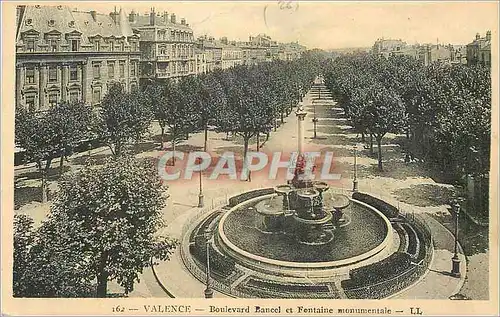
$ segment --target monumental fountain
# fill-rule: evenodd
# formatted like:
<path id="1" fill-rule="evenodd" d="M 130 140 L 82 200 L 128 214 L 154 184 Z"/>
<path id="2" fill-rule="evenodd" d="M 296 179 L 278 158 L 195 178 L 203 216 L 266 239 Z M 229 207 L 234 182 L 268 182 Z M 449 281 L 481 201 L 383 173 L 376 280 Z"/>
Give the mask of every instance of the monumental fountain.
<path id="1" fill-rule="evenodd" d="M 385 259 L 393 255 L 398 249 L 405 250 L 411 248 L 404 245 L 404 235 L 395 234 L 389 218 L 377 209 L 365 203 L 349 197 L 346 193 L 321 181 L 315 181 L 306 170 L 308 156 L 304 152 L 304 120 L 306 113 L 301 105 L 296 112 L 298 133 L 297 158 L 293 168 L 293 179 L 285 183 L 264 190 L 260 189 L 243 193 L 235 198 L 236 203 L 231 204 L 224 209 L 210 212 L 200 219 L 195 220 L 184 237 L 192 249 L 204 249 L 200 238 L 208 231 L 212 232 L 213 239 L 210 244 L 213 254 L 224 267 L 229 263 L 234 263 L 218 285 L 220 291 L 227 293 L 234 293 L 237 284 L 242 290 L 255 284 L 252 289 L 258 294 L 260 286 L 275 288 L 275 284 L 288 285 L 294 289 L 299 289 L 298 285 L 329 285 L 324 288 L 326 298 L 334 298 L 338 296 L 332 283 L 336 283 L 349 278 L 350 271 Z M 190 271 L 201 280 L 205 276 L 190 261 L 194 259 L 185 254 L 194 252 L 183 252 L 183 258 Z M 242 293 L 237 292 L 237 296 L 248 296 Z M 285 291 L 283 296 L 291 295 Z"/>

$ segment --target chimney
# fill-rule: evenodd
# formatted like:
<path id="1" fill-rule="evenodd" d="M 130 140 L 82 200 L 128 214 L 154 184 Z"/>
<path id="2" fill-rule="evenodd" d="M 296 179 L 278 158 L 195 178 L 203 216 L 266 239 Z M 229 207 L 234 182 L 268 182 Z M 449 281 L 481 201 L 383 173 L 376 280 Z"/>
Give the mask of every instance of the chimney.
<path id="1" fill-rule="evenodd" d="M 476 40 L 479 40 L 480 39 L 480 35 L 478 32 L 476 35 Z"/>
<path id="2" fill-rule="evenodd" d="M 186 22 L 185 18 L 181 18 L 181 24 L 184 25 L 186 24 Z"/>
<path id="3" fill-rule="evenodd" d="M 171 15 L 171 23 L 175 24 L 176 22 L 176 16 L 173 12 Z"/>
<path id="4" fill-rule="evenodd" d="M 94 21 L 96 21 L 96 18 L 97 12 L 93 10 L 91 11 L 90 12 L 90 13 Z"/>
<path id="5" fill-rule="evenodd" d="M 136 23 L 137 14 L 135 13 L 136 12 L 132 10 L 130 14 L 129 15 L 129 22 L 134 23 Z"/>
<path id="6" fill-rule="evenodd" d="M 166 25 L 168 22 L 168 13 L 165 11 L 163 14 L 163 20 Z"/>
<path id="7" fill-rule="evenodd" d="M 116 25 L 118 22 L 117 20 L 118 14 L 116 10 L 116 5 L 114 8 L 114 12 L 112 12 L 111 11 L 110 16 L 113 20 Z"/>
<path id="8" fill-rule="evenodd" d="M 150 15 L 150 25 L 155 25 L 155 20 L 156 16 L 155 13 L 154 8 L 155 7 L 151 8 Z"/>
<path id="9" fill-rule="evenodd" d="M 486 34 L 486 38 L 487 40 L 491 40 L 491 31 L 487 31 Z"/>

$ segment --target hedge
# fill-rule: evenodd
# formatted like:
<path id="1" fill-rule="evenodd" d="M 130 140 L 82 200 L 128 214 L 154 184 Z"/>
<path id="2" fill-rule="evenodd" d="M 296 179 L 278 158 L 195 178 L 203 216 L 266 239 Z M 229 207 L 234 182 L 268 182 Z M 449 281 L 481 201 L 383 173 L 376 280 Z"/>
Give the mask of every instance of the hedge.
<path id="1" fill-rule="evenodd" d="M 350 271 L 350 279 L 341 282 L 342 287 L 346 289 L 358 288 L 378 283 L 396 276 L 407 270 L 411 264 L 411 256 L 405 253 L 397 252 L 379 262 L 376 262 L 367 266 L 357 268 Z"/>
<path id="2" fill-rule="evenodd" d="M 384 201 L 374 197 L 368 194 L 358 192 L 354 192 L 356 193 L 353 193 L 352 198 L 365 203 L 375 208 L 381 212 L 387 217 L 390 218 L 394 218 L 398 217 L 399 213 L 399 210 L 395 207 L 388 203 Z"/>
<path id="3" fill-rule="evenodd" d="M 233 207 L 241 203 L 250 199 L 265 195 L 267 195 L 275 193 L 275 192 L 274 188 L 261 188 L 263 189 L 259 189 L 251 191 L 246 192 L 236 196 L 234 196 L 229 199 L 229 207 Z"/>

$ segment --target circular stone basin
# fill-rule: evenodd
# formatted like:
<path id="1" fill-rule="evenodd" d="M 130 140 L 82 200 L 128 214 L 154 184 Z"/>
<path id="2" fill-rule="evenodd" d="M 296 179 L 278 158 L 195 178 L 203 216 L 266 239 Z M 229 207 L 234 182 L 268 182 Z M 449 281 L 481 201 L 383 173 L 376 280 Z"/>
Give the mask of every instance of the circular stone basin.
<path id="1" fill-rule="evenodd" d="M 325 215 L 323 218 L 319 219 L 307 219 L 299 217 L 296 215 L 293 216 L 293 217 L 297 222 L 302 223 L 308 225 L 319 225 L 324 224 L 332 220 L 333 216 L 331 212 L 326 210 L 324 211 Z"/>
<path id="2" fill-rule="evenodd" d="M 254 208 L 259 214 L 273 216 L 278 216 L 284 214 L 283 205 L 281 199 L 277 199 L 277 197 L 272 197 L 274 198 L 270 199 L 263 200 L 257 203 Z"/>
<path id="3" fill-rule="evenodd" d="M 287 194 L 293 191 L 293 189 L 290 185 L 282 184 L 284 185 L 279 185 L 275 187 L 275 192 L 281 194 Z"/>
<path id="4" fill-rule="evenodd" d="M 310 199 L 319 196 L 319 192 L 316 189 L 312 188 L 304 188 L 297 191 L 297 195 L 301 198 L 305 198 Z"/>
<path id="5" fill-rule="evenodd" d="M 347 207 L 350 203 L 350 202 L 349 198 L 345 195 L 339 194 L 333 194 L 327 199 L 325 199 L 326 203 L 326 205 L 335 209 L 343 209 Z"/>
<path id="6" fill-rule="evenodd" d="M 313 184 L 314 188 L 320 192 L 324 192 L 329 189 L 329 185 L 328 184 L 324 182 L 316 181 L 317 182 L 313 182 Z"/>
<path id="7" fill-rule="evenodd" d="M 322 265 L 326 262 L 330 263 L 337 261 L 338 265 L 345 265 L 362 260 L 379 252 L 392 241 L 389 221 L 379 213 L 364 205 L 354 201 L 345 208 L 344 212 L 351 221 L 349 226 L 341 227 L 335 231 L 335 238 L 328 243 L 317 246 L 300 244 L 293 234 L 267 234 L 260 231 L 255 226 L 261 216 L 255 210 L 255 206 L 263 200 L 268 200 L 269 197 L 255 198 L 250 202 L 236 206 L 224 215 L 219 223 L 219 245 L 236 259 L 241 259 L 247 263 L 252 260 L 256 263 L 269 263 L 273 265 L 284 265 L 302 267 L 303 263 Z"/>

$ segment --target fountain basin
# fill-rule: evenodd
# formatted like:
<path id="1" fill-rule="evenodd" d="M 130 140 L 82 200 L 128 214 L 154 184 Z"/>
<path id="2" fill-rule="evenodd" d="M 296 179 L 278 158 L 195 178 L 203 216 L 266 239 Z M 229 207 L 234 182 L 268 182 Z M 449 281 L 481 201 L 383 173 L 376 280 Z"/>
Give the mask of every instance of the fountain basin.
<path id="1" fill-rule="evenodd" d="M 259 216 L 255 211 L 247 208 L 255 205 L 261 201 L 272 197 L 277 194 L 271 194 L 246 201 L 232 208 L 223 215 L 218 225 L 218 231 L 214 238 L 218 249 L 235 260 L 239 264 L 255 270 L 271 274 L 316 277 L 325 277 L 342 272 L 351 265 L 360 265 L 373 256 L 389 248 L 393 240 L 391 227 L 388 219 L 375 209 L 361 202 L 351 200 L 352 204 L 346 211 L 351 214 L 353 224 L 335 231 L 335 239 L 328 238 L 329 242 L 316 245 L 305 244 L 296 240 L 295 236 L 286 233 L 276 234 L 266 234 L 254 227 L 255 217 Z"/>

